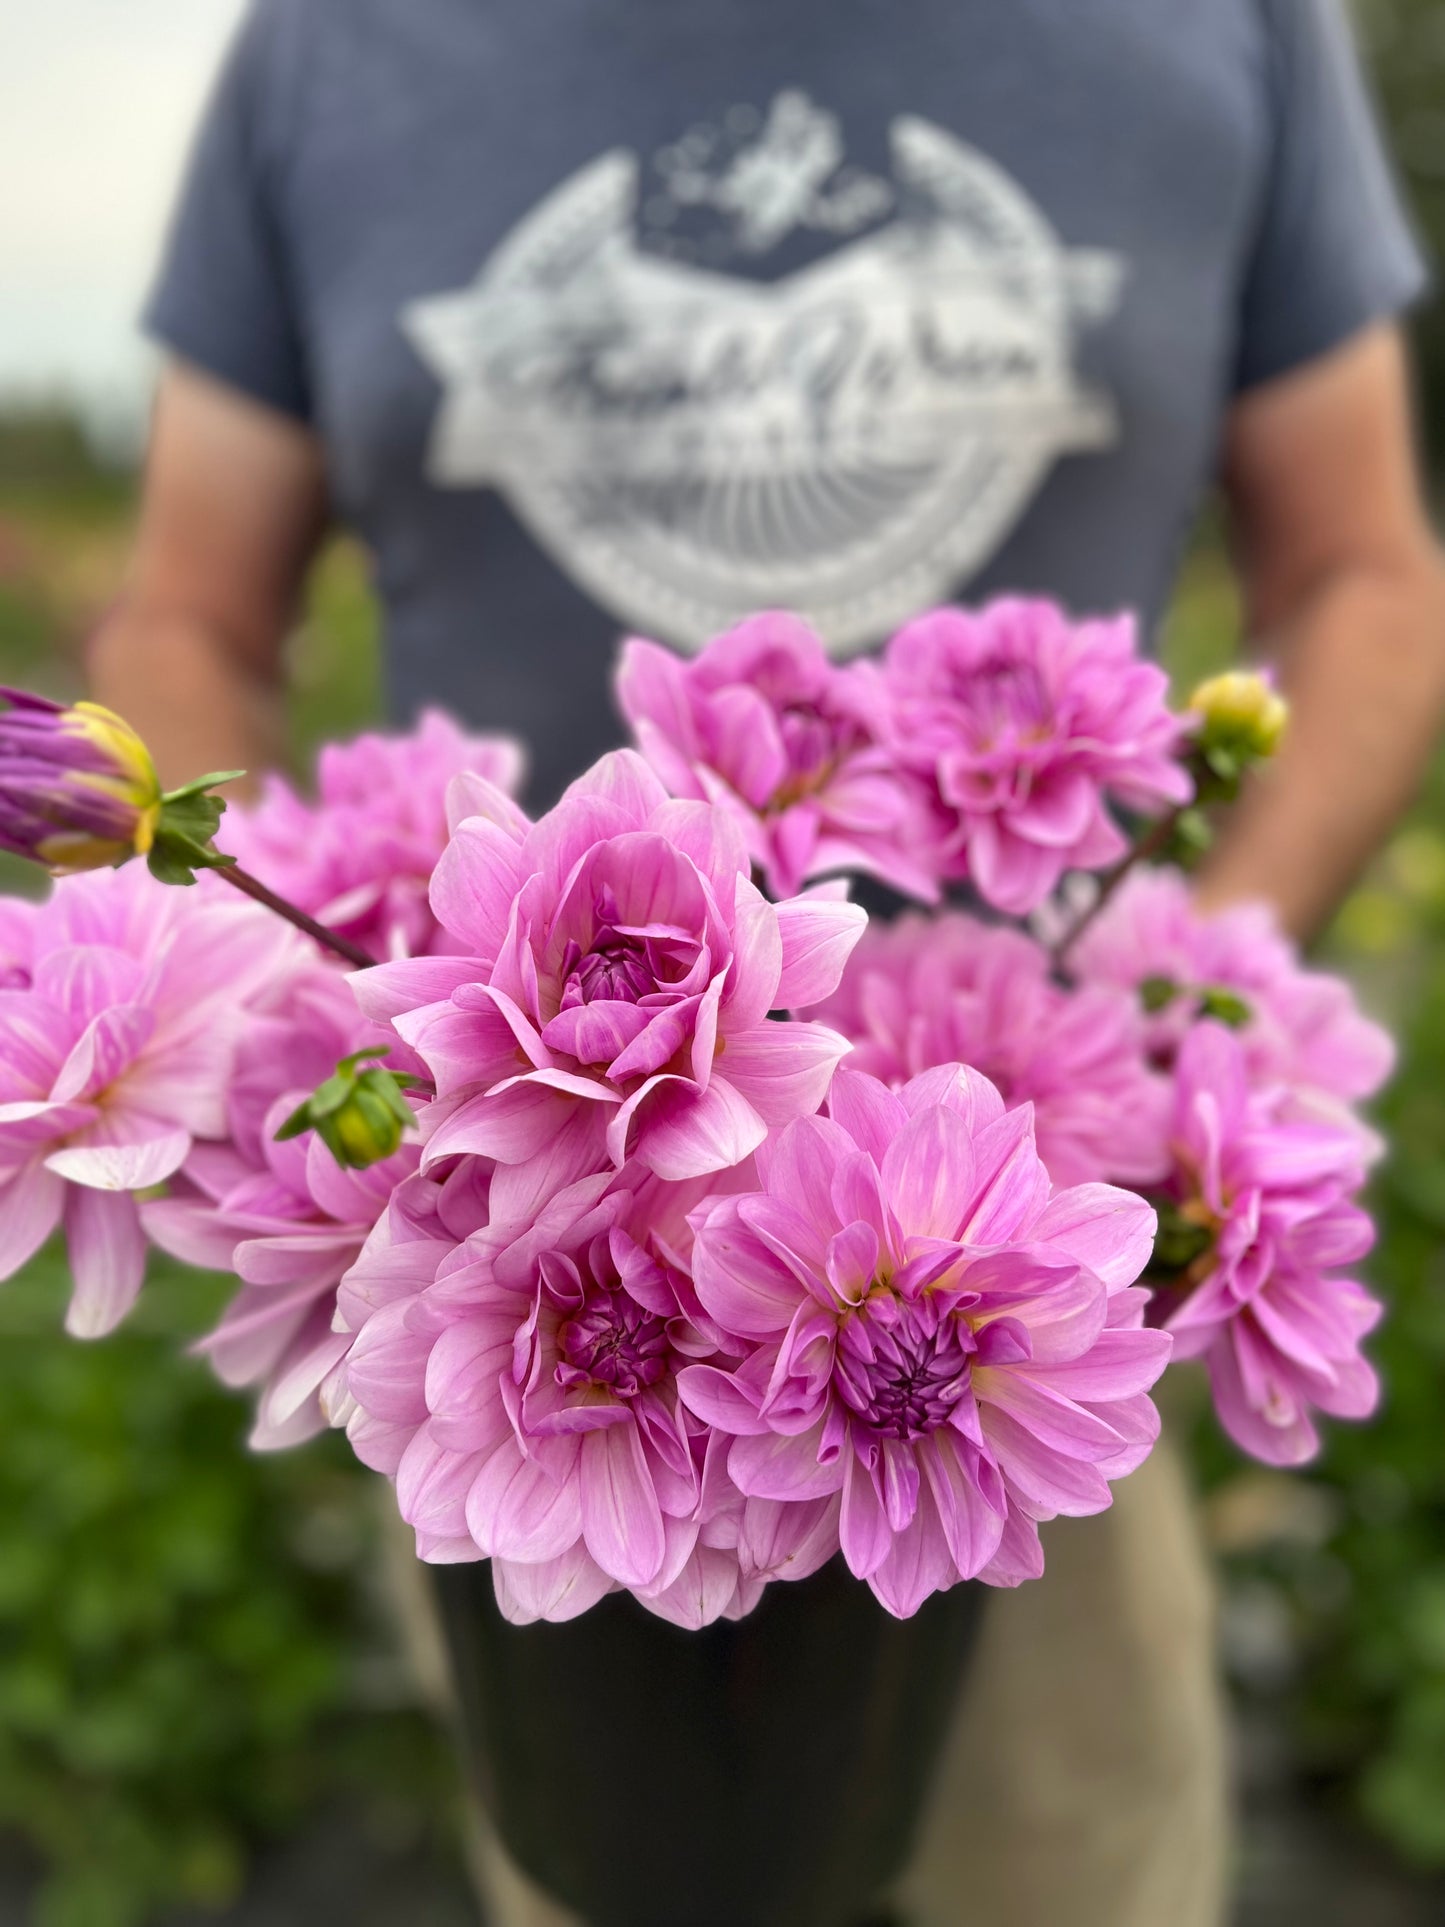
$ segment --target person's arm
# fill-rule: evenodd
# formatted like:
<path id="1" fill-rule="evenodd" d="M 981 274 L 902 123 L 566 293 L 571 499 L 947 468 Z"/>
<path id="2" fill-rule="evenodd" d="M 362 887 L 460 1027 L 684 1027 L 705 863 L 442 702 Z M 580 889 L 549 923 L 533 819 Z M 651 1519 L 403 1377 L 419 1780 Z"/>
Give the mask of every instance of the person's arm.
<path id="1" fill-rule="evenodd" d="M 305 575 L 328 520 L 323 461 L 315 437 L 297 421 L 179 362 L 163 375 L 157 400 L 134 560 L 127 590 L 90 643 L 87 674 L 94 697 L 127 717 L 153 749 L 163 782 L 172 786 L 216 768 L 262 769 L 279 761 L 283 750 L 282 649 Z"/>
<path id="2" fill-rule="evenodd" d="M 1445 720 L 1445 566 L 1426 517 L 1415 458 L 1404 353 L 1396 327 L 1372 326 L 1326 356 L 1247 392 L 1236 402 L 1228 426 L 1223 469 L 1246 605 L 1247 632 L 1274 663 L 1292 707 L 1291 725 L 1276 761 L 1254 779 L 1199 881 L 1205 907 L 1252 896 L 1270 899 L 1291 931 L 1305 940 L 1318 931 L 1416 791 Z"/>

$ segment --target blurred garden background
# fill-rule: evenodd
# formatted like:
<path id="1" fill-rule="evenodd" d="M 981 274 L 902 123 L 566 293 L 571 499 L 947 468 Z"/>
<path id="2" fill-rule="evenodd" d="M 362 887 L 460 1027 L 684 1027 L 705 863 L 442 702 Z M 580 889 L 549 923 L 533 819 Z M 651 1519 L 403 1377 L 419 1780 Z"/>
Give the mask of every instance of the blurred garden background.
<path id="1" fill-rule="evenodd" d="M 274 1927 L 340 1918 L 450 1926 L 470 1919 L 459 1848 L 459 1794 L 448 1747 L 420 1708 L 379 1591 L 373 1484 L 333 1441 L 278 1459 L 246 1455 L 246 1412 L 175 1341 L 204 1326 L 224 1284 L 156 1263 L 141 1312 L 116 1339 L 88 1348 L 59 1337 L 65 1282 L 54 1251 L 0 1293 L 0 1923 L 95 1927 L 219 1917 Z M 1194 1452 L 1224 1581 L 1225 1652 L 1239 1711 L 1241 1781 L 1247 1805 L 1240 1918 L 1255 1927 L 1352 1920 L 1401 1927 L 1445 1918 L 1445 756 L 1423 797 L 1340 915 L 1327 949 L 1401 1038 L 1401 1067 L 1378 1112 L 1393 1149 L 1374 1187 L 1382 1238 L 1371 1266 L 1392 1313 L 1374 1348 L 1389 1390 L 1383 1416 L 1367 1430 L 1333 1429 L 1325 1458 L 1303 1478 L 1246 1467 L 1201 1417 Z M 70 694 L 80 689 L 85 636 L 121 581 L 136 489 L 127 463 L 103 456 L 64 396 L 0 405 L 0 680 Z M 351 734 L 378 711 L 377 628 L 362 555 L 339 542 L 317 570 L 294 645 L 293 726 L 299 768 L 321 737 Z M 1359 10 L 1402 170 L 1437 260 L 1445 258 L 1445 8 L 1431 0 L 1373 0 Z M 1239 620 L 1219 531 L 1205 521 L 1168 631 L 1165 654 L 1183 686 L 1234 654 Z M 1430 469 L 1445 493 L 1445 311 L 1437 304 L 1415 322 Z M 27 885 L 14 866 L 0 871 L 0 889 Z"/>

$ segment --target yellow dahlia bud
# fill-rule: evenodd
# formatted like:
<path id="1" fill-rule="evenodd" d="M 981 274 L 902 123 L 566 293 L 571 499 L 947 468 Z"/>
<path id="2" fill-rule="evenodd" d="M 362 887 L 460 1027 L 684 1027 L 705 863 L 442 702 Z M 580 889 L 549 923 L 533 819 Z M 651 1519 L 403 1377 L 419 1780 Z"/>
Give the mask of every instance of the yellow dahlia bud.
<path id="1" fill-rule="evenodd" d="M 143 742 L 124 720 L 98 704 L 82 701 L 68 707 L 25 692 L 0 689 L 0 847 L 64 872 L 103 868 L 152 851 L 163 802 L 155 767 Z"/>
<path id="2" fill-rule="evenodd" d="M 1289 707 L 1265 672 L 1230 671 L 1205 680 L 1194 690 L 1187 707 L 1201 717 L 1200 743 L 1207 755 L 1223 754 L 1240 767 L 1273 755 L 1288 723 Z"/>

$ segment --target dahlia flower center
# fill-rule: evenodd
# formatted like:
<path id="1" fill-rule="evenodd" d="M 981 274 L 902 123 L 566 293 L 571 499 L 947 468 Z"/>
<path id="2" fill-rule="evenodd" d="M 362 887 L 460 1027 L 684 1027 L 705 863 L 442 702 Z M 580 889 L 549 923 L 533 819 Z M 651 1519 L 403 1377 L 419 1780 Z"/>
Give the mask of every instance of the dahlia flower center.
<path id="1" fill-rule="evenodd" d="M 584 953 L 576 942 L 569 942 L 563 960 L 562 1009 L 603 1000 L 634 1004 L 657 986 L 652 965 L 644 941 L 621 935 L 606 924 L 599 929 L 590 949 Z"/>
<path id="2" fill-rule="evenodd" d="M 788 772 L 775 793 L 774 808 L 785 808 L 823 788 L 836 769 L 841 748 L 837 727 L 809 705 L 793 705 L 783 709 L 778 716 L 779 729 L 788 764 Z"/>
<path id="3" fill-rule="evenodd" d="M 631 1398 L 657 1383 L 667 1372 L 669 1349 L 665 1321 L 641 1306 L 619 1285 L 598 1288 L 578 1313 L 560 1328 L 558 1340 L 561 1355 L 555 1371 L 558 1384 L 573 1391 L 587 1385 L 601 1387 L 616 1397 Z"/>
<path id="4" fill-rule="evenodd" d="M 888 1293 L 877 1293 L 840 1329 L 832 1379 L 838 1395 L 866 1428 L 881 1436 L 912 1441 L 942 1426 L 969 1387 L 971 1360 L 976 1347 L 973 1333 L 963 1318 L 951 1311 L 939 1318 L 929 1301 L 909 1302 Z"/>
<path id="5" fill-rule="evenodd" d="M 984 751 L 1011 740 L 1041 740 L 1051 733 L 1053 717 L 1049 694 L 1037 664 L 1000 656 L 973 669 L 960 679 L 953 694 L 969 718 L 976 747 Z"/>

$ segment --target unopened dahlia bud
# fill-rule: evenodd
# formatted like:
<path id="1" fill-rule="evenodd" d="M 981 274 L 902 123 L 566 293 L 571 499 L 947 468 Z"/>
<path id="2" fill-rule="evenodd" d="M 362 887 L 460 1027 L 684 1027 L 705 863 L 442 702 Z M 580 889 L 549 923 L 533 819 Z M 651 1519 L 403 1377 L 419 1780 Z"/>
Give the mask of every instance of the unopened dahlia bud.
<path id="1" fill-rule="evenodd" d="M 334 1074 L 288 1117 L 276 1134 L 278 1140 L 290 1139 L 314 1129 L 342 1168 L 365 1169 L 395 1154 L 416 1117 L 403 1092 L 421 1081 L 405 1074 L 393 1073 L 377 1063 L 359 1069 L 365 1060 L 386 1054 L 385 1046 L 359 1051 L 340 1061 Z"/>
<path id="2" fill-rule="evenodd" d="M 210 791 L 245 772 L 215 772 L 171 792 L 162 792 L 149 750 L 129 724 L 111 711 L 87 700 L 66 706 L 36 694 L 0 687 L 0 849 L 45 864 L 57 874 L 112 867 L 142 856 L 160 882 L 193 884 L 197 869 L 231 867 L 233 860 L 216 850 L 212 839 L 227 805 Z"/>
<path id="3" fill-rule="evenodd" d="M 1205 680 L 1196 688 L 1189 700 L 1189 709 L 1201 717 L 1200 744 L 1206 755 L 1227 757 L 1237 769 L 1275 754 L 1287 724 L 1289 713 L 1287 701 L 1276 691 L 1267 672 L 1230 671 Z"/>
<path id="4" fill-rule="evenodd" d="M 58 873 L 103 868 L 152 851 L 164 801 L 155 769 L 144 743 L 122 719 L 98 704 L 82 701 L 68 707 L 36 695 L 0 687 L 0 848 L 45 864 Z"/>

